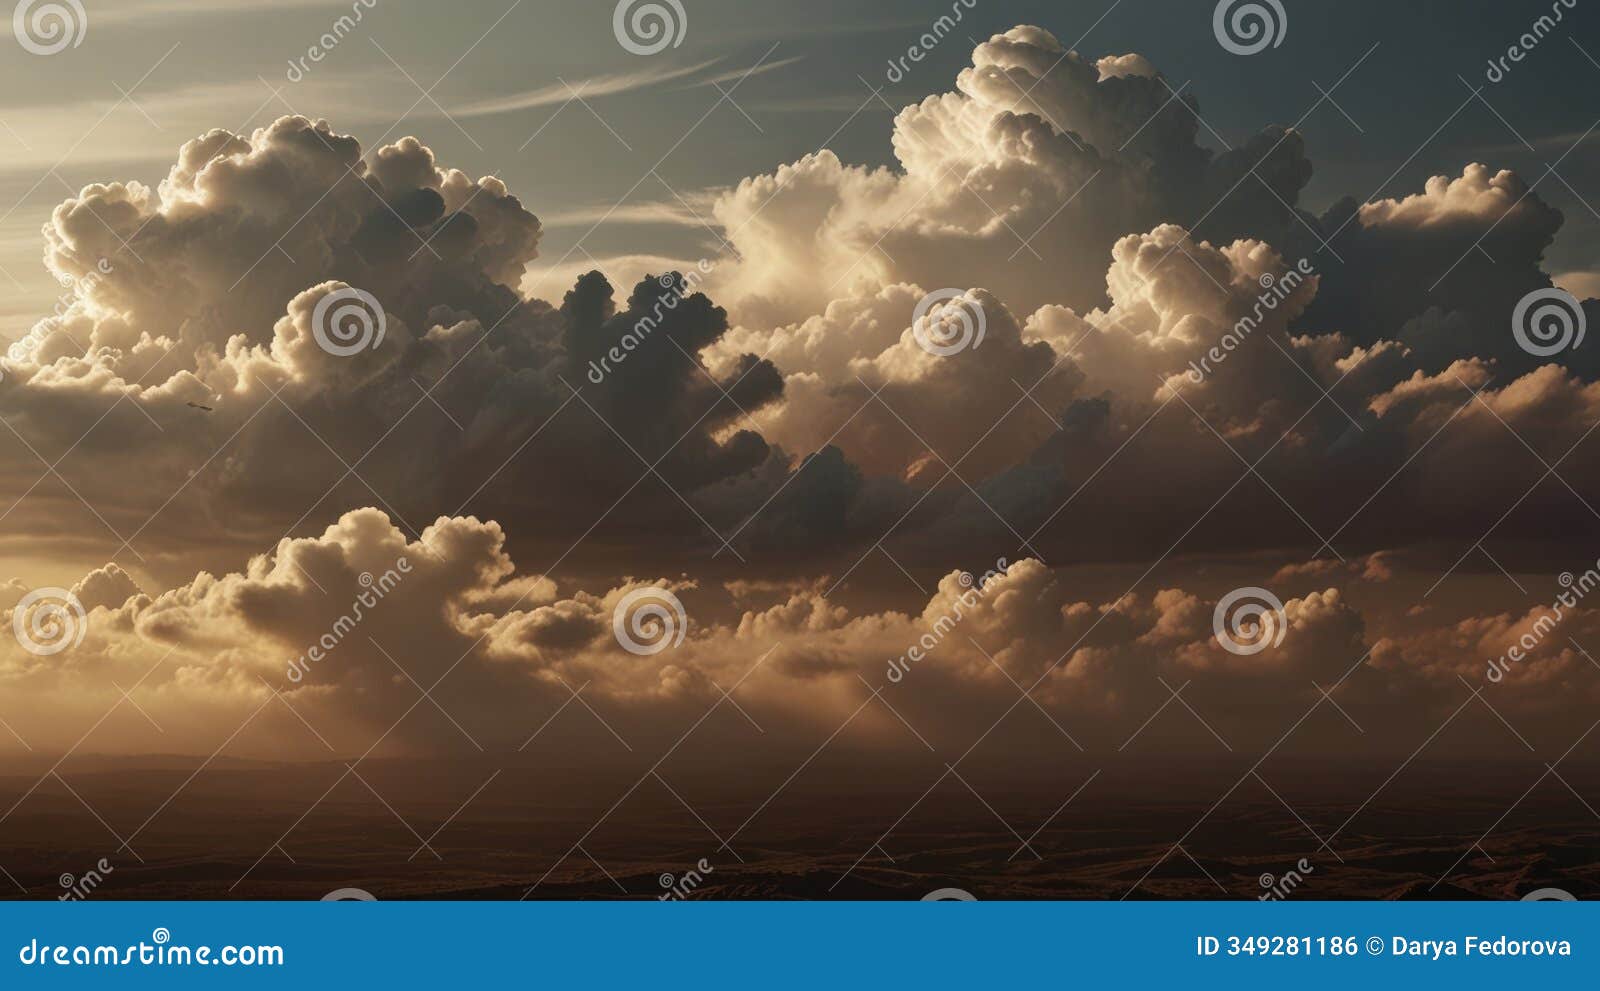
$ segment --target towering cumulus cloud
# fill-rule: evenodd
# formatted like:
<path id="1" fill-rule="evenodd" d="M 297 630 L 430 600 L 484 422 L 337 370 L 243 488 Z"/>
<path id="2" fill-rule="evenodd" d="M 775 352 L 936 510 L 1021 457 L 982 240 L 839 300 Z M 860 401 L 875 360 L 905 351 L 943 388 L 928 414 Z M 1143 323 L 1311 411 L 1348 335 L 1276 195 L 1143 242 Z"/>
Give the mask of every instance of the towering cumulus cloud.
<path id="1" fill-rule="evenodd" d="M 598 275 L 580 280 L 559 308 L 520 297 L 511 287 L 537 252 L 540 224 L 500 182 L 440 169 L 427 148 L 411 137 L 364 155 L 356 140 L 301 118 L 284 118 L 246 138 L 216 130 L 185 145 L 167 179 L 154 191 L 135 183 L 91 186 L 58 207 L 45 231 L 47 265 L 75 287 L 72 302 L 11 350 L 0 408 L 32 447 L 8 451 L 4 471 L 21 499 L 8 518 L 40 540 L 92 541 L 156 567 L 164 558 L 187 562 L 228 540 L 248 554 L 303 523 L 329 519 L 356 500 L 383 506 L 402 521 L 446 507 L 512 511 L 560 525 L 588 524 L 593 494 L 550 483 L 582 464 L 597 482 L 635 478 L 646 456 L 679 490 L 691 491 L 762 464 L 768 450 L 759 436 L 736 425 L 782 390 L 773 369 L 751 358 L 739 366 L 737 388 L 709 378 L 690 357 L 726 331 L 723 311 L 669 279 L 648 279 L 620 304 Z M 586 361 L 653 313 L 661 329 L 617 373 L 596 384 L 584 381 Z M 64 485 L 29 488 L 39 469 L 67 454 Z M 533 442 L 541 424 L 560 414 L 562 422 Z"/>
<path id="2" fill-rule="evenodd" d="M 164 182 L 92 184 L 56 208 L 44 230 L 45 264 L 71 288 L 67 303 L 9 350 L 0 387 L 5 535 L 17 560 L 52 560 L 84 577 L 62 592 L 79 610 L 40 614 L 34 574 L 3 586 L 14 623 L 76 623 L 70 651 L 0 644 L 3 717 L 24 737 L 63 748 L 131 683 L 174 747 L 202 753 L 282 693 L 312 727 L 296 756 L 383 744 L 411 752 L 517 745 L 575 690 L 667 742 L 732 687 L 779 746 L 811 747 L 883 686 L 903 720 L 963 748 L 1024 689 L 1084 743 L 1118 743 L 1183 683 L 1225 737 L 1270 736 L 1332 684 L 1382 745 L 1413 746 L 1398 710 L 1448 712 L 1489 660 L 1520 651 L 1495 679 L 1506 716 L 1564 740 L 1595 693 L 1579 643 L 1597 624 L 1582 602 L 1563 607 L 1561 636 L 1548 635 L 1557 574 L 1595 567 L 1600 465 L 1588 436 L 1600 419 L 1594 349 L 1575 346 L 1596 305 L 1558 297 L 1542 261 L 1563 220 L 1519 175 L 1474 162 L 1417 190 L 1313 213 L 1299 206 L 1313 168 L 1300 133 L 1270 126 L 1229 151 L 1212 152 L 1198 102 L 1137 53 L 1087 58 L 1026 25 L 981 42 L 953 86 L 894 117 L 892 167 L 853 166 L 826 149 L 709 194 L 730 252 L 616 287 L 595 271 L 547 301 L 520 292 L 542 229 L 522 197 L 556 197 L 443 167 L 416 137 L 369 149 L 323 122 L 287 116 L 247 136 L 216 130 L 185 143 Z M 1230 591 L 1269 584 L 1275 604 L 1241 650 L 1220 633 Z M 659 649 L 631 650 L 618 615 L 645 593 L 677 603 L 649 620 L 677 626 Z M 908 746 L 902 724 L 874 707 L 854 745 Z M 453 719 L 407 719 L 425 687 Z M 119 729 L 125 750 L 157 745 Z"/>
<path id="3" fill-rule="evenodd" d="M 1174 93 L 1149 63 L 1136 55 L 1093 60 L 1065 50 L 1047 30 L 1021 26 L 979 45 L 952 93 L 929 97 L 896 116 L 892 142 L 903 171 L 847 166 L 827 150 L 741 184 L 716 203 L 716 215 L 741 253 L 741 263 L 727 268 L 721 284 L 737 318 L 761 325 L 796 321 L 822 312 L 832 300 L 903 280 L 927 287 L 984 286 L 1024 313 L 1050 302 L 1089 307 L 1103 298 L 1103 253 L 1116 238 L 1167 221 L 1199 225 L 1197 235 L 1213 239 L 1280 234 L 1296 224 L 1283 204 L 1293 204 L 1312 173 L 1299 134 L 1279 128 L 1263 131 L 1242 148 L 1218 156 L 1199 144 L 1196 100 Z M 1260 179 L 1240 182 L 1252 166 Z"/>

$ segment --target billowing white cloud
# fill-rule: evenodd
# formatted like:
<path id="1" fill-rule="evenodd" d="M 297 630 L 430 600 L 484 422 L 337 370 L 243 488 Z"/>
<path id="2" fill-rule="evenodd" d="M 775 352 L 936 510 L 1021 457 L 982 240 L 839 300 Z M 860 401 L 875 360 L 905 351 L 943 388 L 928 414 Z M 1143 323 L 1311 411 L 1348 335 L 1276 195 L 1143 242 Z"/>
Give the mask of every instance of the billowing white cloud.
<path id="1" fill-rule="evenodd" d="M 1293 222 L 1278 200 L 1293 204 L 1310 174 L 1298 134 L 1266 131 L 1244 149 L 1217 156 L 1196 142 L 1199 125 L 1191 97 L 1176 97 L 1148 61 L 1135 54 L 1095 62 L 1063 48 L 1050 33 L 1035 27 L 1018 27 L 979 44 L 952 91 L 903 109 L 895 119 L 893 143 L 900 170 L 851 167 L 826 150 L 740 184 L 715 204 L 715 215 L 739 252 L 739 261 L 720 271 L 714 287 L 740 325 L 765 326 L 803 321 L 836 300 L 903 282 L 930 288 L 983 286 L 1021 313 L 1052 302 L 1089 308 L 1103 297 L 1101 258 L 1115 239 L 1165 222 L 1204 223 L 1203 237 L 1267 236 Z M 1260 181 L 1240 182 L 1252 165 Z"/>

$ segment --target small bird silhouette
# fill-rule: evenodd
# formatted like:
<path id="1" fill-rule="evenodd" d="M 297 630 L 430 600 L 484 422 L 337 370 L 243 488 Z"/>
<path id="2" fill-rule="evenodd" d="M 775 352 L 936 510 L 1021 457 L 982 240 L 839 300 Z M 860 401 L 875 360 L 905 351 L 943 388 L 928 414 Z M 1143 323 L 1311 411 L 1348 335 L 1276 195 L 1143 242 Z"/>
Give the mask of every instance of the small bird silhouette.
<path id="1" fill-rule="evenodd" d="M 192 402 L 188 402 L 185 404 L 189 407 L 208 412 L 214 411 L 212 407 Z"/>

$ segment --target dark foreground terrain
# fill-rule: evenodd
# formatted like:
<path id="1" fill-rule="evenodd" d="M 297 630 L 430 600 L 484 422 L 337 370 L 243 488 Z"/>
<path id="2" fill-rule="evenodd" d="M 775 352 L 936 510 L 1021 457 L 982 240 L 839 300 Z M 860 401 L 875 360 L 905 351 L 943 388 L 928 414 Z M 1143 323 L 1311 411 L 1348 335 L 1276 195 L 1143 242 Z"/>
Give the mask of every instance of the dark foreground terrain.
<path id="1" fill-rule="evenodd" d="M 87 898 L 317 899 L 337 889 L 358 888 L 380 899 L 657 898 L 671 889 L 693 899 L 912 899 L 953 887 L 983 899 L 1259 898 L 1372 899 L 1419 898 L 1515 899 L 1552 886 L 1584 899 L 1600 896 L 1599 773 L 1573 765 L 1543 778 L 1528 763 L 1495 768 L 1412 764 L 1386 782 L 1387 770 L 1274 767 L 1271 781 L 1242 767 L 1204 765 L 1136 775 L 1085 768 L 1030 769 L 1029 780 L 981 766 L 944 774 L 834 764 L 809 768 L 775 791 L 788 771 L 753 775 L 749 781 L 628 771 L 580 778 L 478 758 L 456 762 L 368 761 L 307 766 L 180 758 L 131 761 L 73 757 L 69 770 L 14 763 L 0 779 L 0 881 L 14 898 L 55 898 L 88 885 Z"/>

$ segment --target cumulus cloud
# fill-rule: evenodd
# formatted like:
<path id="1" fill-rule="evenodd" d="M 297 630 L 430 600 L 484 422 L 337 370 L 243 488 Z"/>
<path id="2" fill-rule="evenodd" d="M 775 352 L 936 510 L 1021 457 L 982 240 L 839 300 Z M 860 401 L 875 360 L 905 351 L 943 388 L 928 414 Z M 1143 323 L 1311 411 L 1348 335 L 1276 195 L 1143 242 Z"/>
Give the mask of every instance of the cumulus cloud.
<path id="1" fill-rule="evenodd" d="M 1072 395 L 1078 375 L 1061 369 L 1058 354 L 1044 342 L 1026 340 L 1018 320 L 992 293 L 971 290 L 924 307 L 925 292 L 916 286 L 892 285 L 866 296 L 836 300 L 819 316 L 763 334 L 738 329 L 707 352 L 712 366 L 733 370 L 741 353 L 762 353 L 779 368 L 803 369 L 785 377 L 783 400 L 760 421 L 764 435 L 789 451 L 811 451 L 832 444 L 866 472 L 930 484 L 956 465 L 961 475 L 982 478 L 1021 459 L 1053 432 L 1053 420 Z M 948 324 L 952 354 L 940 354 L 940 322 Z"/>
<path id="2" fill-rule="evenodd" d="M 1458 176 L 1434 176 L 1422 192 L 1361 204 L 1350 198 L 1332 206 L 1320 222 L 1343 261 L 1309 318 L 1342 331 L 1357 343 L 1368 344 L 1386 338 L 1406 343 L 1430 372 L 1459 359 L 1473 357 L 1496 361 L 1511 374 L 1533 370 L 1542 359 L 1524 352 L 1510 332 L 1515 305 L 1528 293 L 1552 287 L 1552 279 L 1543 269 L 1543 257 L 1563 223 L 1562 213 L 1549 205 L 1516 173 L 1473 162 Z M 1562 361 L 1589 374 L 1600 369 L 1581 347 L 1562 356 Z"/>
<path id="3" fill-rule="evenodd" d="M 1037 28 L 1016 28 L 979 45 L 953 91 L 905 109 L 893 125 L 899 170 L 851 167 L 825 151 L 726 192 L 713 209 L 739 254 L 687 269 L 693 280 L 647 270 L 631 292 L 585 273 L 551 303 L 519 293 L 537 254 L 541 223 L 504 184 L 442 167 L 414 137 L 368 151 L 323 123 L 287 117 L 246 137 L 216 130 L 186 144 L 164 183 L 92 185 L 56 210 L 46 232 L 47 264 L 75 285 L 73 303 L 18 345 L 0 404 L 29 445 L 0 467 L 19 495 L 9 515 L 36 535 L 65 515 L 80 521 L 73 538 L 175 580 L 224 541 L 240 554 L 364 504 L 383 508 L 410 530 L 441 513 L 471 512 L 503 522 L 517 544 L 560 561 L 567 534 L 594 529 L 589 547 L 659 560 L 738 561 L 748 549 L 791 578 L 815 564 L 783 548 L 802 540 L 811 552 L 873 540 L 909 513 L 933 539 L 910 553 L 930 565 L 947 545 L 967 551 L 1144 555 L 1166 545 L 1258 459 L 1267 459 L 1227 508 L 1246 528 L 1215 520 L 1193 536 L 1204 545 L 1317 548 L 1349 520 L 1357 543 L 1390 546 L 1396 525 L 1381 509 L 1357 519 L 1348 491 L 1371 493 L 1405 464 L 1424 471 L 1475 442 L 1501 447 L 1537 424 L 1538 450 L 1553 459 L 1591 424 L 1583 367 L 1536 363 L 1503 330 L 1513 292 L 1542 282 L 1537 260 L 1561 220 L 1514 175 L 1477 166 L 1415 194 L 1313 217 L 1287 215 L 1311 169 L 1296 134 L 1268 131 L 1237 151 L 1216 156 L 1197 142 L 1199 118 L 1137 54 L 1085 60 Z M 383 342 L 357 355 L 331 355 L 318 339 L 318 314 L 359 289 L 382 309 Z M 1435 293 L 1385 267 L 1430 264 L 1479 239 L 1503 260 L 1495 280 L 1451 275 Z M 1488 514 L 1423 491 L 1430 536 L 1472 529 Z M 959 353 L 940 356 L 925 346 L 932 328 L 965 320 L 983 332 Z M 1312 221 L 1337 241 L 1346 260 L 1291 253 Z M 1485 397 L 1433 446 L 1429 440 L 1470 389 Z M 72 471 L 137 457 L 139 486 L 101 484 L 135 470 Z M 1559 492 L 1539 492 L 1529 507 L 1572 519 Z M 1111 511 L 1132 512 L 1133 541 L 1100 522 Z M 1041 273 L 1016 234 L 1040 228 Z M 42 467 L 67 453 L 60 475 L 35 485 Z M 1575 460 L 1560 475 L 1581 480 L 1589 464 Z M 1203 217 L 1197 230 L 1164 221 Z"/>
<path id="4" fill-rule="evenodd" d="M 45 231 L 47 264 L 74 287 L 72 303 L 12 349 L 0 409 L 30 448 L 11 451 L 0 469 L 14 485 L 10 519 L 45 540 L 46 521 L 81 517 L 76 529 L 147 566 L 233 540 L 264 546 L 303 522 L 322 523 L 358 499 L 407 519 L 449 509 L 516 510 L 581 528 L 595 522 L 592 497 L 538 481 L 585 464 L 593 483 L 624 478 L 618 492 L 647 471 L 685 493 L 761 464 L 768 449 L 757 433 L 733 426 L 773 398 L 782 386 L 769 366 L 751 357 L 723 382 L 708 376 L 693 357 L 727 330 L 724 315 L 703 295 L 661 273 L 644 280 L 623 303 L 598 276 L 581 278 L 556 308 L 513 289 L 537 251 L 540 223 L 500 181 L 440 168 L 427 148 L 412 137 L 370 151 L 321 123 L 288 116 L 246 137 L 217 130 L 187 143 L 157 190 L 134 183 L 90 186 L 58 207 Z M 591 383 L 589 364 L 624 343 L 626 361 Z M 675 516 L 662 530 L 710 536 Z M 63 471 L 35 486 L 39 473 L 66 454 Z M 535 445 L 540 424 L 560 415 L 563 422 Z M 646 501 L 634 518 L 662 515 Z"/>
<path id="5" fill-rule="evenodd" d="M 907 720 L 958 738 L 1025 689 L 1062 724 L 1114 742 L 1186 684 L 1227 733 L 1262 730 L 1278 707 L 1306 704 L 1371 649 L 1351 702 L 1431 704 L 1539 623 L 1539 615 L 1459 602 L 1399 619 L 1373 607 L 1375 585 L 1393 589 L 1491 541 L 1513 545 L 1522 570 L 1552 569 L 1596 530 L 1600 466 L 1585 443 L 1600 417 L 1592 349 L 1531 355 L 1509 326 L 1519 300 L 1552 284 L 1541 262 L 1563 219 L 1518 175 L 1476 164 L 1390 200 L 1340 202 L 1318 218 L 1296 206 L 1312 172 L 1300 134 L 1272 127 L 1220 155 L 1201 142 L 1199 106 L 1136 52 L 1086 59 L 1040 28 L 1019 27 L 980 43 L 954 85 L 894 118 L 892 168 L 853 166 L 826 149 L 716 193 L 709 212 L 734 250 L 694 265 L 623 253 L 607 275 L 538 261 L 542 225 L 523 197 L 552 196 L 446 167 L 415 137 L 370 149 L 324 122 L 287 116 L 246 136 L 216 129 L 185 143 L 162 183 L 92 183 L 56 208 L 44 230 L 45 262 L 72 290 L 9 354 L 0 388 L 0 488 L 14 557 L 78 562 L 87 640 L 61 655 L 0 652 L 0 675 L 42 715 L 5 714 L 24 735 L 51 741 L 113 702 L 107 683 L 135 684 L 154 717 L 197 751 L 280 698 L 320 732 L 305 748 L 514 746 L 579 687 L 650 734 L 685 725 L 731 687 L 776 737 L 799 745 L 831 730 L 887 679 Z M 1245 563 L 1284 593 L 1285 645 L 1256 656 L 1227 652 L 1212 634 L 1216 562 Z M 617 605 L 644 588 L 668 589 L 691 607 L 683 645 L 652 656 L 621 651 L 611 631 Z M 1552 641 L 1506 682 L 1507 697 L 1535 712 L 1538 684 L 1575 690 L 1584 668 Z M 463 725 L 402 718 L 432 684 Z M 839 589 L 879 565 L 918 594 Z M 1013 560 L 988 580 L 963 581 L 960 562 Z M 39 581 L 11 580 L 0 591 L 10 609 Z M 890 715 L 871 732 L 904 739 Z"/>
<path id="6" fill-rule="evenodd" d="M 740 253 L 717 270 L 713 288 L 736 324 L 706 360 L 727 369 L 736 353 L 766 354 L 785 375 L 785 395 L 762 419 L 764 435 L 791 451 L 831 444 L 868 473 L 958 489 L 910 500 L 941 542 L 1065 553 L 1156 554 L 1200 517 L 1194 543 L 1212 547 L 1305 545 L 1317 549 L 1337 530 L 1364 552 L 1394 541 L 1484 532 L 1495 520 L 1483 505 L 1524 495 L 1510 480 L 1492 482 L 1493 494 L 1407 486 L 1374 511 L 1361 506 L 1405 467 L 1426 474 L 1473 446 L 1507 452 L 1524 435 L 1549 463 L 1593 423 L 1582 402 L 1554 394 L 1593 376 L 1584 350 L 1549 358 L 1527 354 L 1510 331 L 1511 314 L 1524 294 L 1551 285 L 1540 262 L 1562 219 L 1516 174 L 1474 165 L 1396 199 L 1340 203 L 1320 217 L 1293 208 L 1312 169 L 1298 134 L 1269 128 L 1238 149 L 1216 156 L 1199 145 L 1195 109 L 1167 89 L 1156 66 L 1134 54 L 1087 61 L 1036 28 L 1017 28 L 979 45 L 953 91 L 904 110 L 894 124 L 897 170 L 852 167 L 825 151 L 744 182 L 716 203 L 716 215 Z M 911 349 L 918 301 L 943 285 L 981 302 L 998 349 L 958 354 L 942 364 Z M 1583 502 L 1543 488 L 1529 499 L 1530 514 L 1586 526 Z M 1260 467 L 1209 522 L 1206 508 L 1260 460 Z M 1043 273 L 1019 243 L 1042 226 Z M 1458 417 L 1435 449 L 1435 433 L 1479 390 L 1485 402 Z M 1584 478 L 1593 468 L 1580 456 L 1561 467 L 1563 478 Z M 1565 427 L 1531 426 L 1559 408 L 1575 414 Z M 1105 513 L 1134 514 L 1127 527 L 1107 531 Z M 1520 396 L 1512 417 L 1498 397 Z M 1093 195 L 1072 195 L 1093 175 Z M 945 470 L 961 456 L 960 481 Z"/>
<path id="7" fill-rule="evenodd" d="M 1488 616 L 1426 633 L 1375 636 L 1336 582 L 1284 603 L 1282 645 L 1248 656 L 1227 649 L 1213 633 L 1213 596 L 1173 587 L 1101 601 L 1080 596 L 1071 575 L 1031 559 L 997 563 L 986 575 L 948 572 L 917 611 L 857 612 L 828 600 L 817 587 L 769 589 L 778 600 L 713 621 L 717 597 L 690 580 L 628 579 L 612 587 L 574 588 L 518 567 L 499 525 L 469 517 L 441 518 L 412 538 L 378 509 L 350 511 L 316 537 L 286 539 L 236 572 L 205 574 L 154 595 L 136 589 L 114 568 L 95 573 L 76 586 L 85 608 L 82 643 L 54 655 L 35 655 L 8 641 L 0 648 L 0 675 L 9 690 L 49 704 L 7 710 L 7 721 L 37 748 L 67 745 L 82 718 L 92 719 L 117 699 L 115 685 L 133 685 L 139 703 L 166 732 L 162 745 L 203 752 L 268 705 L 313 729 L 274 736 L 275 756 L 311 756 L 320 749 L 361 750 L 381 739 L 388 753 L 444 753 L 473 748 L 515 750 L 575 688 L 635 734 L 664 735 L 715 704 L 722 690 L 738 685 L 740 705 L 793 746 L 830 730 L 859 706 L 866 685 L 888 692 L 897 711 L 933 736 L 951 735 L 939 722 L 953 712 L 964 726 L 990 706 L 1010 703 L 1021 686 L 1086 739 L 1117 739 L 1163 702 L 1169 685 L 1199 680 L 1194 696 L 1225 733 L 1259 733 L 1264 704 L 1303 705 L 1373 649 L 1372 672 L 1389 687 L 1364 679 L 1361 696 L 1410 693 L 1512 643 L 1537 617 Z M 614 614 L 644 588 L 666 591 L 687 603 L 683 641 L 657 653 L 629 652 L 613 634 Z M 1571 650 L 1555 645 L 1516 673 L 1522 695 L 1531 683 L 1575 675 Z M 448 718 L 413 718 L 423 690 L 431 692 Z M 127 747 L 149 746 L 130 723 L 119 728 Z"/>
<path id="8" fill-rule="evenodd" d="M 929 287 L 984 287 L 1022 313 L 1051 302 L 1089 308 L 1104 298 L 1099 261 L 1116 238 L 1166 222 L 1197 223 L 1206 237 L 1272 236 L 1294 221 L 1280 201 L 1293 204 L 1311 173 L 1297 133 L 1267 130 L 1238 151 L 1216 156 L 1196 141 L 1200 126 L 1193 97 L 1177 97 L 1149 62 L 1136 54 L 1096 62 L 1064 49 L 1053 35 L 1037 27 L 1019 27 L 980 43 L 952 91 L 903 109 L 895 119 L 893 139 L 899 170 L 847 166 L 827 150 L 741 183 L 715 204 L 714 213 L 740 254 L 719 276 L 716 287 L 738 323 L 759 327 L 802 321 L 823 311 L 832 300 L 902 282 Z M 1241 182 L 1253 165 L 1260 181 Z"/>

